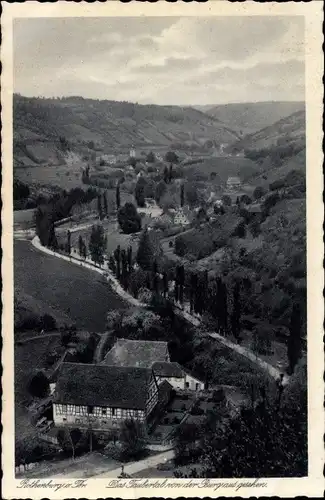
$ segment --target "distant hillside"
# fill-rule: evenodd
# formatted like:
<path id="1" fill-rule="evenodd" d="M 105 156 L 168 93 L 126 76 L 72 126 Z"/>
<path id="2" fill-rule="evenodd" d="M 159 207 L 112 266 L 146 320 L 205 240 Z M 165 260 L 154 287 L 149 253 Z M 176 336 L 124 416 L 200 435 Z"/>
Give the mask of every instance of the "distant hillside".
<path id="1" fill-rule="evenodd" d="M 212 106 L 202 106 L 196 108 L 219 120 L 242 135 L 250 134 L 271 125 L 285 117 L 290 115 L 298 111 L 304 110 L 305 106 L 303 102 L 289 102 L 268 102 L 246 103 L 240 103 Z"/>
<path id="2" fill-rule="evenodd" d="M 168 146 L 173 143 L 186 143 L 203 144 L 206 140 L 229 144 L 239 139 L 239 135 L 214 117 L 210 117 L 198 110 L 189 107 L 142 105 L 125 102 L 102 101 L 73 97 L 58 99 L 28 98 L 15 94 L 14 99 L 14 164 L 18 166 L 46 164 L 58 165 L 64 163 L 66 151 L 71 150 L 79 155 L 90 149 L 101 152 L 113 152 L 123 149 L 128 150 L 132 145 L 138 148 L 150 148 L 150 146 Z"/>
<path id="3" fill-rule="evenodd" d="M 238 151 L 242 151 L 251 149 L 258 150 L 291 143 L 303 145 L 305 144 L 306 127 L 305 120 L 305 111 L 301 110 L 290 115 L 278 121 L 272 125 L 264 128 L 255 133 L 247 135 L 240 140 L 231 145 L 228 149 L 233 152 Z"/>

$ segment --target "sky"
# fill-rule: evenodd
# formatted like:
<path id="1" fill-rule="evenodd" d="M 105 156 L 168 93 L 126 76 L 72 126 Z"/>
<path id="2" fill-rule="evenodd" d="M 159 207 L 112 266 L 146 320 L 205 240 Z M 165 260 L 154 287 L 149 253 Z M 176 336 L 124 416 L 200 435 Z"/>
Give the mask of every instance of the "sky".
<path id="1" fill-rule="evenodd" d="M 61 96 L 78 95 L 89 98 L 159 104 L 190 105 L 219 104 L 237 102 L 304 100 L 305 91 L 304 44 L 304 17 L 232 17 L 180 17 L 43 18 L 15 19 L 14 24 L 14 82 L 15 92 L 28 96 Z"/>

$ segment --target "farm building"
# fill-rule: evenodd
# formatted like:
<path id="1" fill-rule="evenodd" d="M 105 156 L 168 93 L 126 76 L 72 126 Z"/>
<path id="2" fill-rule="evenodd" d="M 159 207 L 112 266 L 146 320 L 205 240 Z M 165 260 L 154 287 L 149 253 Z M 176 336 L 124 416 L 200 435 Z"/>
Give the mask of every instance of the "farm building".
<path id="1" fill-rule="evenodd" d="M 170 360 L 169 355 L 167 342 L 118 339 L 112 348 L 107 354 L 101 364 L 109 365 L 128 366 L 132 366 L 146 368 L 151 368 L 153 364 L 158 361 L 165 362 Z"/>
<path id="2" fill-rule="evenodd" d="M 175 389 L 179 389 L 183 390 L 188 389 L 196 391 L 204 390 L 205 386 L 204 382 L 198 379 L 188 372 L 176 362 L 155 362 L 152 367 L 154 374 L 159 386 L 162 382 L 166 381 Z"/>
<path id="3" fill-rule="evenodd" d="M 125 420 L 130 418 L 145 423 L 147 419 L 158 402 L 158 384 L 152 371 L 146 368 L 119 366 L 96 365 L 76 363 L 63 363 L 61 369 L 55 389 L 53 403 L 53 415 L 54 425 L 58 427 L 69 427 L 90 428 L 94 431 L 107 431 L 118 426 Z"/>
<path id="4" fill-rule="evenodd" d="M 175 225 L 178 225 L 185 226 L 190 224 L 190 219 L 189 215 L 188 210 L 187 210 L 183 208 L 179 208 L 175 213 L 173 217 L 174 217 L 174 220 L 173 221 Z"/>
<path id="5" fill-rule="evenodd" d="M 237 189 L 241 186 L 241 182 L 239 177 L 228 177 L 227 183 L 227 187 L 229 190 L 233 190 Z"/>

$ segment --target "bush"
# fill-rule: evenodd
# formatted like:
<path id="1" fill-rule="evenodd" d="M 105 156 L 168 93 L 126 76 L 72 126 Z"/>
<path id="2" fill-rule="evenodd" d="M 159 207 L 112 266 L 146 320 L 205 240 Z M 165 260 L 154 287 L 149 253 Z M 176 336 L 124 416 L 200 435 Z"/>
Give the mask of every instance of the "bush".
<path id="1" fill-rule="evenodd" d="M 57 328 L 57 324 L 55 319 L 50 315 L 48 314 L 43 314 L 45 315 L 41 316 L 40 320 L 42 328 L 46 331 L 52 331 L 56 329 Z"/>
<path id="2" fill-rule="evenodd" d="M 137 211 L 135 206 L 131 203 L 127 203 L 119 209 L 118 214 L 118 221 L 121 228 L 124 233 L 129 234 L 134 233 L 140 231 L 141 227 L 141 218 Z"/>
<path id="3" fill-rule="evenodd" d="M 43 398 L 48 395 L 49 391 L 49 381 L 45 374 L 42 371 L 38 371 L 30 380 L 28 386 L 28 390 L 30 394 L 34 397 Z"/>

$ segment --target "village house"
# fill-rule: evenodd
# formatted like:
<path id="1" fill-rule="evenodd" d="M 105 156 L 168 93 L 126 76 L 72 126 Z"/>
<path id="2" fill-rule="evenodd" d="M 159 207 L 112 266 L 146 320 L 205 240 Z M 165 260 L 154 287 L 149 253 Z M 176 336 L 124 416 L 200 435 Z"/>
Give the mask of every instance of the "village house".
<path id="1" fill-rule="evenodd" d="M 102 158 L 106 163 L 111 164 L 111 165 L 116 164 L 117 160 L 116 155 L 112 154 L 106 154 L 102 156 Z"/>
<path id="2" fill-rule="evenodd" d="M 189 215 L 188 210 L 182 207 L 181 206 L 173 215 L 173 223 L 176 225 L 186 226 L 190 224 L 190 219 Z"/>
<path id="3" fill-rule="evenodd" d="M 227 188 L 230 190 L 235 190 L 241 187 L 241 182 L 239 177 L 228 177 L 227 184 Z"/>
<path id="4" fill-rule="evenodd" d="M 124 420 L 132 418 L 145 424 L 148 418 L 158 403 L 158 384 L 152 370 L 133 366 L 114 366 L 72 363 L 63 363 L 59 374 L 54 393 L 53 404 L 53 415 L 54 425 L 58 427 L 76 427 L 104 432 L 118 427 Z"/>
<path id="5" fill-rule="evenodd" d="M 175 389 L 185 390 L 188 389 L 195 391 L 200 391 L 204 390 L 205 386 L 204 382 L 203 382 L 188 372 L 176 362 L 157 362 L 152 365 L 153 372 L 159 386 L 162 382 L 166 381 Z"/>

